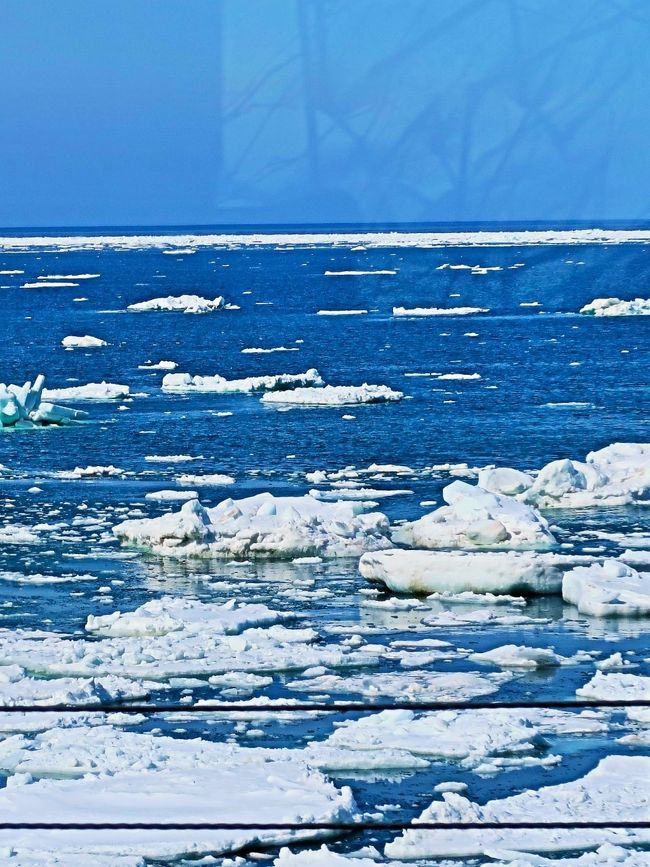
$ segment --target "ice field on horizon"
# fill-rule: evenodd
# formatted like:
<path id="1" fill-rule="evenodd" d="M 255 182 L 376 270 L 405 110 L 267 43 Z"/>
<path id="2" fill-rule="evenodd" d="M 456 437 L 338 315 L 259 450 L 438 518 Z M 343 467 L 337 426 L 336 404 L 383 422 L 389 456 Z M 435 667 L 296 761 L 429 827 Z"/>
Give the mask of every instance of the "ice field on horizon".
<path id="1" fill-rule="evenodd" d="M 648 829 L 427 831 L 416 821 L 650 820 L 650 708 L 634 703 L 650 701 L 650 435 L 648 427 L 648 230 L 341 231 L 315 228 L 310 232 L 150 232 L 0 237 L 0 269 L 7 333 L 0 356 L 0 471 L 0 758 L 0 821 L 323 822 L 412 823 L 410 828 L 347 833 L 319 830 L 0 831 L 0 864 L 9 867 L 169 867 L 180 864 L 385 867 L 646 867 L 650 862 Z"/>

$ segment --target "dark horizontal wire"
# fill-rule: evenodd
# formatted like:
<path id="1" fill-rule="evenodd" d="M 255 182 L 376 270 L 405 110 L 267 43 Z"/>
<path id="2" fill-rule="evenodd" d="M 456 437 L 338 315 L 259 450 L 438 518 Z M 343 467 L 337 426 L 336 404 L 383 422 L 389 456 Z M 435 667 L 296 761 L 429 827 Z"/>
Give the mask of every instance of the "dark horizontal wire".
<path id="1" fill-rule="evenodd" d="M 442 702 L 378 702 L 373 704 L 357 702 L 270 704 L 259 703 L 243 704 L 224 703 L 184 704 L 137 704 L 97 703 L 81 705 L 58 704 L 0 705 L 0 713 L 92 713 L 96 712 L 134 714 L 173 713 L 236 713 L 263 712 L 267 713 L 308 712 L 330 713 L 373 712 L 393 710 L 435 711 L 458 710 L 547 709 L 576 709 L 650 707 L 650 699 L 626 699 L 578 700 L 563 700 L 456 701 Z"/>
<path id="2" fill-rule="evenodd" d="M 623 829 L 650 829 L 650 821 L 581 821 L 537 822 L 525 821 L 479 822 L 315 822 L 296 823 L 290 822 L 266 823 L 228 822 L 172 822 L 168 823 L 152 822 L 129 823 L 125 822 L 86 823 L 80 822 L 0 822 L 0 830 L 123 830 L 218 831 L 238 830 L 257 831 L 362 831 L 451 830 L 491 830 L 514 829 L 526 830 Z"/>

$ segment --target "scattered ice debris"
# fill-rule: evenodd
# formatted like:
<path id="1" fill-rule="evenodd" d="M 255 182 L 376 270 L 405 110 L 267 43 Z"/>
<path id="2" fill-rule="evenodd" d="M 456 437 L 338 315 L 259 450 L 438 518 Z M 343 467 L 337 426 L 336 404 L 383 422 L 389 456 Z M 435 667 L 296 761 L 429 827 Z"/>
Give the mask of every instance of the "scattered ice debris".
<path id="1" fill-rule="evenodd" d="M 584 463 L 567 459 L 553 461 L 543 467 L 533 480 L 527 474 L 508 468 L 501 468 L 483 477 L 481 484 L 493 490 L 500 488 L 503 479 L 517 480 L 517 498 L 541 508 L 578 508 L 602 505 L 606 506 L 621 505 L 642 500 L 650 491 L 650 443 L 615 443 L 602 449 L 589 453 Z"/>
<path id="2" fill-rule="evenodd" d="M 146 493 L 144 499 L 163 502 L 172 501 L 186 501 L 198 499 L 198 492 L 194 491 L 177 490 L 171 489 L 173 490 L 164 490 Z"/>
<path id="3" fill-rule="evenodd" d="M 328 385 L 321 388 L 299 387 L 288 391 L 268 392 L 263 395 L 261 400 L 266 403 L 292 404 L 310 406 L 340 406 L 389 402 L 401 400 L 404 396 L 402 392 L 393 390 L 386 386 L 380 385 L 370 385 L 365 383 L 360 386 L 334 386 Z"/>
<path id="4" fill-rule="evenodd" d="M 168 689 L 179 678 L 202 678 L 234 672 L 252 673 L 297 672 L 320 666 L 337 669 L 377 666 L 378 656 L 343 645 L 320 642 L 318 634 L 311 628 L 289 628 L 281 624 L 292 617 L 259 604 L 239 604 L 233 599 L 224 604 L 206 603 L 180 598 L 163 597 L 148 602 L 131 612 L 116 612 L 103 616 L 89 616 L 86 626 L 90 638 L 71 638 L 52 632 L 11 628 L 0 630 L 4 667 L 18 666 L 43 678 L 44 689 L 56 690 L 60 678 L 101 678 L 102 685 L 110 675 L 120 679 L 120 688 L 131 697 L 143 697 L 152 691 Z M 128 678 L 128 688 L 121 682 Z M 0 684 L 3 692 L 10 688 Z"/>
<path id="5" fill-rule="evenodd" d="M 25 273 L 25 271 L 24 270 L 16 269 L 3 269 L 5 270 L 0 270 L 0 275 L 4 276 L 7 275 L 20 275 Z"/>
<path id="6" fill-rule="evenodd" d="M 37 279 L 42 280 L 80 280 L 97 278 L 101 276 L 99 273 L 84 273 L 80 274 L 67 274 L 45 275 L 39 275 Z"/>
<path id="7" fill-rule="evenodd" d="M 23 429 L 49 425 L 62 425 L 71 424 L 84 418 L 87 414 L 82 411 L 60 406 L 43 400 L 44 380 L 43 375 L 38 375 L 33 384 L 28 381 L 22 386 L 0 383 L 0 429 L 4 428 Z"/>
<path id="8" fill-rule="evenodd" d="M 61 341 L 61 345 L 67 348 L 88 348 L 103 347 L 108 345 L 105 340 L 90 335 L 80 336 L 74 336 L 67 336 Z"/>
<path id="9" fill-rule="evenodd" d="M 100 401 L 115 400 L 120 400 L 128 397 L 130 393 L 130 389 L 128 385 L 124 385 L 109 383 L 103 381 L 100 383 L 89 383 L 84 385 L 55 389 L 50 389 L 44 388 L 42 393 L 43 399 L 50 400 L 96 400 Z"/>
<path id="10" fill-rule="evenodd" d="M 455 373 L 451 372 L 453 373 L 436 374 L 435 377 L 438 380 L 479 380 L 483 377 L 478 373 L 467 374 L 465 373 Z"/>
<path id="11" fill-rule="evenodd" d="M 622 300 L 618 298 L 597 298 L 592 301 L 581 308 L 579 312 L 583 314 L 597 316 L 617 316 L 650 315 L 650 299 L 637 298 L 632 300 Z"/>
<path id="12" fill-rule="evenodd" d="M 563 568 L 575 561 L 571 557 L 553 553 L 542 553 L 531 551 L 447 551 L 390 549 L 386 551 L 363 554 L 358 569 L 366 580 L 381 582 L 394 592 L 419 594 L 442 593 L 458 594 L 470 591 L 474 594 L 508 594 L 514 592 L 543 594 L 561 592 Z"/>
<path id="13" fill-rule="evenodd" d="M 64 573 L 56 575 L 37 573 L 25 573 L 0 571 L 0 580 L 12 582 L 17 584 L 32 585 L 47 585 L 67 583 L 72 582 L 93 581 L 97 580 L 97 576 L 89 574 L 78 574 Z"/>
<path id="14" fill-rule="evenodd" d="M 183 474 L 176 479 L 176 482 L 181 485 L 224 486 L 228 486 L 235 483 L 234 477 L 224 474 L 205 474 L 201 475 L 189 474 Z"/>
<path id="15" fill-rule="evenodd" d="M 570 819 L 577 821 L 646 821 L 650 804 L 650 756 L 614 756 L 604 757 L 594 769 L 580 779 L 489 801 L 482 806 L 456 793 L 442 792 L 442 800 L 434 801 L 419 817 L 419 821 L 442 822 L 482 822 L 516 821 L 545 823 Z M 429 831 L 412 828 L 385 846 L 386 856 L 408 859 L 454 857 L 477 858 L 496 849 L 518 849 L 524 844 L 520 830 L 445 830 Z M 589 849 L 609 841 L 620 841 L 621 832 L 601 829 L 552 830 L 528 829 L 525 834 L 525 847 L 530 852 L 557 852 Z M 629 842 L 650 840 L 650 831 L 628 831 L 626 837 Z"/>
<path id="16" fill-rule="evenodd" d="M 190 246 L 185 248 L 180 248 L 168 249 L 162 250 L 162 253 L 168 255 L 188 255 L 195 254 L 198 250 Z"/>
<path id="17" fill-rule="evenodd" d="M 589 711 L 584 714 L 547 710 L 524 712 L 472 710 L 429 712 L 422 713 L 409 710 L 389 710 L 341 723 L 325 741 L 310 744 L 311 750 L 318 756 L 318 749 L 357 753 L 356 766 L 352 755 L 349 767 L 366 770 L 416 767 L 423 767 L 434 761 L 454 761 L 464 768 L 483 774 L 490 774 L 505 770 L 537 764 L 555 764 L 558 758 L 547 755 L 547 735 L 564 733 L 573 735 L 603 733 L 609 728 L 605 717 Z M 316 760 L 316 767 L 332 770 L 332 766 Z"/>
<path id="18" fill-rule="evenodd" d="M 226 308 L 224 296 L 218 296 L 213 299 L 207 299 L 195 294 L 184 294 L 179 296 L 170 296 L 154 298 L 149 300 L 128 305 L 127 310 L 134 312 L 161 311 L 180 311 L 190 314 L 199 314 L 217 311 Z"/>
<path id="19" fill-rule="evenodd" d="M 470 306 L 461 307 L 441 308 L 433 307 L 423 308 L 425 307 L 408 308 L 397 306 L 392 309 L 393 316 L 419 317 L 434 316 L 465 316 L 477 314 L 490 313 L 489 308 L 468 307 Z"/>
<path id="20" fill-rule="evenodd" d="M 113 465 L 89 465 L 85 467 L 78 466 L 70 471 L 60 471 L 56 473 L 57 477 L 62 478 L 74 479 L 79 478 L 102 478 L 119 477 L 125 475 L 125 471 Z"/>
<path id="21" fill-rule="evenodd" d="M 148 361 L 141 365 L 138 365 L 138 369 L 153 370 L 172 370 L 176 369 L 178 365 L 176 362 L 167 360 L 162 360 L 156 363 Z"/>
<path id="22" fill-rule="evenodd" d="M 294 389 L 299 386 L 323 386 L 323 381 L 317 370 L 313 368 L 303 373 L 297 374 L 288 374 L 268 375 L 229 380 L 217 374 L 210 376 L 192 375 L 188 373 L 180 373 L 168 374 L 163 377 L 162 386 L 163 390 L 184 392 L 235 393 L 243 393 L 260 392 L 289 389 Z"/>
<path id="23" fill-rule="evenodd" d="M 650 855 L 647 849 L 641 850 L 608 843 L 598 847 L 595 851 L 587 852 L 577 857 L 562 857 L 558 859 L 551 859 L 536 855 L 527 854 L 521 851 L 491 850 L 490 855 L 494 858 L 498 858 L 499 862 L 489 861 L 496 867 L 647 867 L 650 863 Z"/>
<path id="24" fill-rule="evenodd" d="M 310 677 L 304 677 L 289 683 L 288 687 L 295 690 L 326 695 L 332 693 L 347 693 L 361 695 L 369 699 L 392 698 L 399 697 L 401 701 L 459 701 L 492 694 L 513 677 L 509 672 L 502 672 L 485 674 L 477 672 L 436 672 L 419 670 L 415 671 L 386 672 L 365 674 L 321 674 Z"/>
<path id="25" fill-rule="evenodd" d="M 241 354 L 269 354 L 279 352 L 299 351 L 299 347 L 292 347 L 278 346 L 280 347 L 263 348 L 257 347 L 245 348 L 241 350 Z"/>
<path id="26" fill-rule="evenodd" d="M 415 521 L 403 524 L 393 532 L 393 537 L 396 542 L 422 548 L 489 548 L 532 549 L 547 548 L 556 543 L 547 522 L 534 508 L 504 495 L 491 493 L 478 486 L 473 486 L 461 481 L 454 481 L 443 489 L 442 495 L 447 504 Z"/>
<path id="27" fill-rule="evenodd" d="M 65 281 L 49 281 L 40 279 L 35 282 L 26 282 L 20 287 L 24 289 L 45 288 L 71 288 L 80 286 L 77 282 Z"/>
<path id="28" fill-rule="evenodd" d="M 367 314 L 369 311 L 366 309 L 323 309 L 317 311 L 317 315 L 326 316 L 353 315 L 360 315 Z"/>
<path id="29" fill-rule="evenodd" d="M 7 706 L 38 704 L 48 705 L 67 704 L 84 705 L 146 698 L 148 690 L 128 679 L 111 675 L 100 677 L 59 677 L 51 679 L 37 679 L 27 676 L 24 668 L 15 664 L 3 664 L 0 668 L 0 704 Z"/>
<path id="30" fill-rule="evenodd" d="M 251 247 L 312 248 L 332 246 L 369 249 L 388 248 L 435 248 L 443 246 L 478 247 L 511 246 L 515 247 L 545 244 L 559 245 L 645 243 L 650 239 L 650 231 L 635 229 L 590 229 L 550 230 L 524 230 L 413 232 L 376 231 L 366 232 L 271 233 L 267 232 L 178 235 L 172 239 L 169 235 L 96 235 L 4 236 L 0 238 L 0 249 L 12 252 L 26 250 L 91 250 L 116 249 L 120 250 L 149 249 L 168 250 L 176 255 L 179 249 L 221 248 L 228 249 Z"/>
<path id="31" fill-rule="evenodd" d="M 146 462 L 161 463 L 171 463 L 169 464 L 191 462 L 197 460 L 202 460 L 203 456 L 194 456 L 186 454 L 178 454 L 176 455 L 147 455 L 143 458 Z"/>
<path id="32" fill-rule="evenodd" d="M 227 499 L 211 509 L 206 509 L 196 499 L 186 503 L 178 513 L 169 513 L 157 518 L 127 520 L 113 528 L 113 532 L 121 541 L 148 549 L 158 554 L 177 557 L 211 556 L 229 559 L 290 559 L 303 556 L 341 557 L 359 556 L 365 551 L 390 547 L 388 520 L 380 513 L 365 513 L 359 504 L 345 502 L 323 503 L 311 497 L 278 497 L 265 493 L 239 500 Z"/>
<path id="33" fill-rule="evenodd" d="M 335 853 L 324 844 L 317 850 L 306 850 L 293 853 L 286 847 L 282 848 L 273 863 L 274 867 L 378 867 L 379 863 L 383 867 L 405 867 L 397 862 L 377 861 L 374 857 L 366 858 L 355 855 L 351 857 Z M 625 865 L 625 867 L 636 867 L 636 865 Z"/>
<path id="34" fill-rule="evenodd" d="M 577 607 L 580 613 L 598 617 L 625 616 L 650 616 L 650 573 L 640 573 L 631 567 L 615 559 L 606 559 L 602 564 L 594 563 L 587 566 L 578 566 L 565 574 L 562 583 L 563 598 Z"/>
<path id="35" fill-rule="evenodd" d="M 325 276 L 355 276 L 378 275 L 394 275 L 398 273 L 397 270 L 391 269 L 385 269 L 381 270 L 346 270 L 338 271 L 326 270 L 324 273 Z"/>

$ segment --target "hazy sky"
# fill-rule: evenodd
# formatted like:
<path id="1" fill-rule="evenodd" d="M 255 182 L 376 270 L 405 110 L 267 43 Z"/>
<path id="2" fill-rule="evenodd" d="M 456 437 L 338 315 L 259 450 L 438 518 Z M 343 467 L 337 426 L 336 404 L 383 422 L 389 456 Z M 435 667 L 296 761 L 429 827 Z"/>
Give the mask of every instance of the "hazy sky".
<path id="1" fill-rule="evenodd" d="M 646 0 L 0 0 L 0 226 L 72 226 L 243 222 L 635 219 L 650 218 L 650 3 Z"/>

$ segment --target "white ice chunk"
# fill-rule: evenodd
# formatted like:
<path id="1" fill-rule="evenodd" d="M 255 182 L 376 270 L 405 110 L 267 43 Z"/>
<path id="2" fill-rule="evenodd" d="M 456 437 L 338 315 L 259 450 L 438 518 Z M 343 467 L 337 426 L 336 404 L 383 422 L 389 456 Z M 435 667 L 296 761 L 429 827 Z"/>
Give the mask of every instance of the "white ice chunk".
<path id="1" fill-rule="evenodd" d="M 582 307 L 579 312 L 583 314 L 602 317 L 644 315 L 650 315 L 650 299 L 637 298 L 630 300 L 622 300 L 615 297 L 609 298 L 597 298 Z"/>
<path id="2" fill-rule="evenodd" d="M 631 567 L 614 559 L 607 559 L 601 564 L 594 563 L 587 566 L 579 566 L 566 573 L 563 578 L 562 587 L 563 598 L 577 607 L 580 613 L 598 617 L 617 616 L 644 616 L 650 614 L 650 573 L 640 573 Z"/>
<path id="3" fill-rule="evenodd" d="M 469 306 L 462 307 L 442 308 L 431 307 L 427 308 L 420 307 L 412 308 L 408 308 L 397 306 L 392 311 L 394 316 L 418 317 L 423 316 L 463 316 L 486 313 L 490 312 L 488 308 L 469 307 Z"/>
<path id="4" fill-rule="evenodd" d="M 518 479 L 520 489 L 516 493 L 518 498 L 539 508 L 578 508 L 602 505 L 607 506 L 621 505 L 642 500 L 650 493 L 650 443 L 615 443 L 602 449 L 589 453 L 584 462 L 567 459 L 555 460 L 544 466 L 530 483 L 524 478 L 526 474 L 514 475 L 519 472 L 508 467 L 484 473 L 480 483 L 491 491 L 500 492 L 501 478 Z"/>
<path id="5" fill-rule="evenodd" d="M 219 394 L 260 392 L 295 388 L 299 386 L 319 386 L 323 384 L 323 380 L 317 370 L 313 368 L 303 373 L 297 374 L 288 374 L 268 375 L 229 380 L 217 374 L 211 376 L 191 375 L 187 373 L 178 373 L 165 375 L 162 382 L 162 388 L 168 391 L 221 393 Z"/>
<path id="6" fill-rule="evenodd" d="M 74 336 L 70 335 L 65 337 L 61 342 L 62 345 L 67 348 L 84 348 L 101 347 L 109 345 L 105 340 L 90 335 L 78 336 Z"/>
<path id="7" fill-rule="evenodd" d="M 455 481 L 443 489 L 443 498 L 448 505 L 442 507 L 416 521 L 404 524 L 393 533 L 395 541 L 420 548 L 495 548 L 530 549 L 547 548 L 555 543 L 546 521 L 535 509 L 506 496 L 489 492 L 480 487 L 460 481 Z"/>
<path id="8" fill-rule="evenodd" d="M 387 551 L 364 554 L 359 563 L 360 573 L 368 580 L 381 582 L 396 593 L 462 593 L 468 591 L 478 594 L 506 594 L 514 592 L 541 593 L 558 593 L 562 584 L 563 566 L 572 559 L 558 554 L 521 551 L 492 552 L 476 551 L 435 551 L 392 549 Z"/>
<path id="9" fill-rule="evenodd" d="M 161 311 L 181 311 L 185 313 L 196 314 L 207 313 L 225 309 L 225 300 L 223 296 L 218 296 L 213 299 L 207 299 L 195 294 L 184 294 L 179 296 L 158 297 L 149 300 L 128 305 L 127 310 L 134 312 Z"/>
<path id="10" fill-rule="evenodd" d="M 208 510 L 195 500 L 186 503 L 179 512 L 167 514 L 157 518 L 127 520 L 113 528 L 114 534 L 124 542 L 148 549 L 158 554 L 177 557 L 200 556 L 242 559 L 292 559 L 305 556 L 339 557 L 359 556 L 366 551 L 390 547 L 388 521 L 382 513 L 365 513 L 359 504 L 347 502 L 323 503 L 311 497 L 276 497 L 267 493 L 235 501 L 229 498 Z"/>
<path id="11" fill-rule="evenodd" d="M 579 779 L 490 801 L 481 805 L 459 794 L 450 792 L 442 793 L 442 800 L 435 801 L 420 815 L 420 821 L 443 822 L 479 822 L 520 821 L 524 822 L 581 821 L 634 820 L 647 821 L 650 808 L 650 756 L 606 756 L 592 771 Z M 385 847 L 386 856 L 408 859 L 454 857 L 479 857 L 495 849 L 515 849 L 524 845 L 527 850 L 535 852 L 557 852 L 588 849 L 612 840 L 650 840 L 650 831 L 609 831 L 601 829 L 553 830 L 526 830 L 524 839 L 520 830 L 443 830 L 431 831 L 410 829 Z"/>
<path id="12" fill-rule="evenodd" d="M 365 383 L 360 386 L 334 386 L 328 385 L 322 388 L 301 387 L 286 391 L 265 393 L 260 400 L 266 403 L 304 405 L 309 406 L 342 406 L 397 401 L 402 399 L 403 393 L 382 385 L 372 385 Z"/>
<path id="13" fill-rule="evenodd" d="M 128 385 L 115 384 L 103 381 L 100 383 L 90 383 L 83 385 L 57 389 L 43 389 L 42 395 L 45 400 L 97 400 L 101 401 L 110 400 L 118 400 L 123 399 L 129 396 L 130 390 Z"/>

